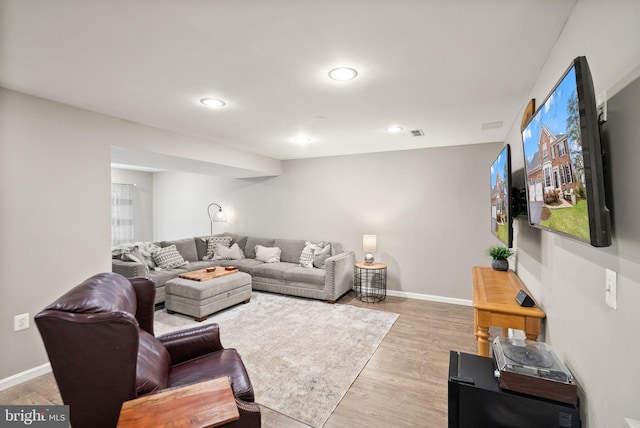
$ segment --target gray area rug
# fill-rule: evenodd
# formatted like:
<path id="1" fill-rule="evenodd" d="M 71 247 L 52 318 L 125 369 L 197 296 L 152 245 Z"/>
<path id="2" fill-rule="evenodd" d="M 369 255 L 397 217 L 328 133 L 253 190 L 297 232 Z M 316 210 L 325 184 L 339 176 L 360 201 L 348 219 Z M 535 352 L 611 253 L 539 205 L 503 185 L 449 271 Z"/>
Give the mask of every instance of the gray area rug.
<path id="1" fill-rule="evenodd" d="M 397 318 L 398 314 L 267 293 L 254 292 L 250 303 L 238 305 L 213 315 L 203 323 L 219 323 L 222 343 L 225 348 L 236 348 L 241 355 L 250 376 L 258 403 L 314 427 L 321 427 L 326 421 L 373 354 Z M 202 323 L 197 323 L 191 318 L 177 314 L 169 315 L 164 309 L 155 313 L 155 334 L 159 335 Z"/>

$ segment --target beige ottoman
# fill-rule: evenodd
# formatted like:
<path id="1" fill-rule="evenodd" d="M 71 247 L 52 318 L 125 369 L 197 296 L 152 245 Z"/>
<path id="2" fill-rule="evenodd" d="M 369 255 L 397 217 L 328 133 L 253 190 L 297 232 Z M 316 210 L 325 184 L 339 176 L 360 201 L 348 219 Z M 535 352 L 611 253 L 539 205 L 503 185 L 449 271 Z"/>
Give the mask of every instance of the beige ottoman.
<path id="1" fill-rule="evenodd" d="M 165 282 L 165 308 L 169 314 L 176 312 L 192 316 L 199 322 L 205 320 L 208 315 L 242 302 L 248 303 L 252 294 L 251 276 L 243 271 L 201 282 L 182 278 L 176 278 Z"/>

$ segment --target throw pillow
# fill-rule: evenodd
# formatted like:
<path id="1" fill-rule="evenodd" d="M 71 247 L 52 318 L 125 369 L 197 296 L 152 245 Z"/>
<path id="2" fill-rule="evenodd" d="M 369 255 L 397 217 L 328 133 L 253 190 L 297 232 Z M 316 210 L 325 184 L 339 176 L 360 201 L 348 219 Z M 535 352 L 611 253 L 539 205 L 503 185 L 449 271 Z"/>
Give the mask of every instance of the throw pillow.
<path id="1" fill-rule="evenodd" d="M 168 269 L 180 267 L 189 263 L 183 259 L 183 258 L 177 250 L 175 245 L 171 245 L 163 248 L 153 254 L 153 259 L 157 266 L 162 269 Z"/>
<path id="2" fill-rule="evenodd" d="M 216 244 L 214 259 L 217 260 L 229 260 L 244 259 L 245 257 L 237 242 L 230 247 L 225 246 L 222 244 Z"/>
<path id="3" fill-rule="evenodd" d="M 325 247 L 319 249 L 314 252 L 314 259 L 313 263 L 314 267 L 321 268 L 325 268 L 325 262 L 331 255 L 331 247 L 328 243 Z"/>
<path id="4" fill-rule="evenodd" d="M 320 249 L 325 245 L 322 241 L 318 243 L 314 243 L 307 241 L 305 243 L 305 247 L 302 252 L 299 261 L 299 263 L 302 267 L 311 269 L 313 267 L 314 255 L 315 251 Z"/>
<path id="5" fill-rule="evenodd" d="M 256 260 L 262 261 L 266 263 L 275 263 L 280 262 L 281 249 L 278 247 L 266 247 L 259 245 L 255 245 Z"/>
<path id="6" fill-rule="evenodd" d="M 216 246 L 218 243 L 225 247 L 229 247 L 233 238 L 230 236 L 210 236 L 205 238 L 201 238 L 202 240 L 207 242 L 207 252 L 205 256 L 203 256 L 202 260 L 211 260 L 215 258 Z"/>

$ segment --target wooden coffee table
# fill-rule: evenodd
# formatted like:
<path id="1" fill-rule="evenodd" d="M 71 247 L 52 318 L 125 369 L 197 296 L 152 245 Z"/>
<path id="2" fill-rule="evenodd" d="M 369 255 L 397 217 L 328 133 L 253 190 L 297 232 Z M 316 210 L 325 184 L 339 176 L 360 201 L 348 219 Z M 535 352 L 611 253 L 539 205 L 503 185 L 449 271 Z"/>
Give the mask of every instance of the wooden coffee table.
<path id="1" fill-rule="evenodd" d="M 239 413 L 228 378 L 224 377 L 140 397 L 140 398 L 124 402 L 122 406 L 117 426 L 119 428 L 175 427 L 186 428 L 195 428 L 216 427 L 239 419 Z"/>

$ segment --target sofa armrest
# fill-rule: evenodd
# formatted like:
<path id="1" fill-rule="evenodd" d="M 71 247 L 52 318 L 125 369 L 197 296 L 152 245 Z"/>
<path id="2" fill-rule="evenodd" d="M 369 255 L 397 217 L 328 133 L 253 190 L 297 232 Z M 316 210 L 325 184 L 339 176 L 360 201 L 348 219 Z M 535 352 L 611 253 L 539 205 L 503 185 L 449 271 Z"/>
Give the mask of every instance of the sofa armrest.
<path id="1" fill-rule="evenodd" d="M 171 357 L 172 364 L 175 365 L 209 353 L 224 349 L 220 341 L 219 328 L 217 324 L 213 323 L 158 336 L 157 339 L 165 346 Z"/>
<path id="2" fill-rule="evenodd" d="M 353 288 L 353 283 L 355 259 L 355 253 L 351 251 L 340 253 L 327 259 L 325 263 L 325 285 L 326 297 L 329 302 L 334 302 L 340 297 Z"/>
<path id="3" fill-rule="evenodd" d="M 127 278 L 140 277 L 148 277 L 148 270 L 146 265 L 137 262 L 129 261 L 125 261 L 116 259 L 112 259 L 112 272 L 118 273 Z"/>

